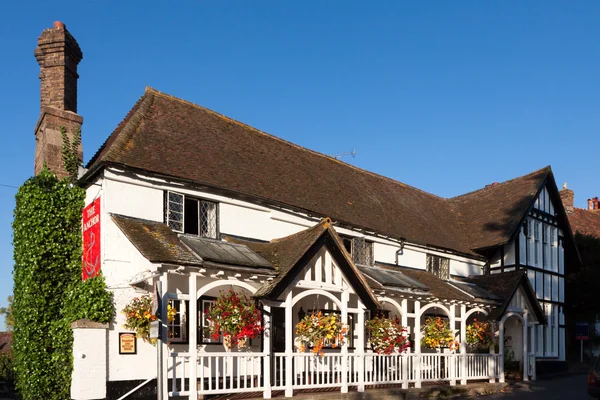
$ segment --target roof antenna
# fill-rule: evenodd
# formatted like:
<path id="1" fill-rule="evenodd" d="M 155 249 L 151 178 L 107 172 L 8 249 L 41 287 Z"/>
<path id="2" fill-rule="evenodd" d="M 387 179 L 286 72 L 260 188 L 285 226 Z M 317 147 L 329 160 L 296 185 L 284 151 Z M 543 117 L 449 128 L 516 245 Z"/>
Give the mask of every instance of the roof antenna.
<path id="1" fill-rule="evenodd" d="M 353 151 L 339 153 L 330 155 L 331 157 L 339 160 L 340 159 L 345 156 L 349 155 L 353 157 L 351 158 L 356 158 L 356 150 L 354 149 L 351 150 Z"/>

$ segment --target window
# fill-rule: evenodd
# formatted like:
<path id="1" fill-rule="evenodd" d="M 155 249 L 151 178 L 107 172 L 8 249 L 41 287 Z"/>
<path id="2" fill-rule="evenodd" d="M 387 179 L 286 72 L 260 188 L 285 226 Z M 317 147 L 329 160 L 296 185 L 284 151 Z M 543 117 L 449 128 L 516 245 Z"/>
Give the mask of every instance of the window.
<path id="1" fill-rule="evenodd" d="M 535 223 L 534 221 L 534 234 L 535 246 L 534 253 L 535 251 L 534 265 L 537 266 L 541 266 L 542 262 L 542 242 L 541 244 L 542 228 L 541 223 L 536 221 Z"/>
<path id="2" fill-rule="evenodd" d="M 342 241 L 344 246 L 346 250 L 351 256 L 355 264 L 371 266 L 374 265 L 374 259 L 373 242 L 368 241 L 363 238 L 357 237 L 352 238 L 350 237 L 342 237 Z"/>
<path id="3" fill-rule="evenodd" d="M 166 192 L 165 207 L 165 219 L 169 227 L 175 231 L 188 234 L 211 238 L 218 238 L 217 203 L 212 202 L 189 197 L 185 195 L 169 191 Z"/>
<path id="4" fill-rule="evenodd" d="M 200 303 L 199 311 L 200 315 L 198 319 L 200 324 L 198 338 L 199 342 L 204 343 L 222 343 L 222 336 L 218 339 L 212 338 L 210 330 L 210 323 L 207 317 L 207 312 L 211 305 L 214 304 L 216 299 L 212 297 L 202 297 L 199 299 Z"/>
<path id="5" fill-rule="evenodd" d="M 431 273 L 437 276 L 442 279 L 446 279 L 446 280 L 450 278 L 449 269 L 449 260 L 448 258 L 427 254 L 427 260 L 426 258 L 427 267 L 427 272 Z"/>
<path id="6" fill-rule="evenodd" d="M 543 267 L 550 270 L 552 269 L 551 265 L 550 254 L 550 228 L 548 225 L 544 225 L 543 228 L 543 250 L 544 254 L 543 263 Z"/>
<path id="7" fill-rule="evenodd" d="M 187 336 L 188 333 L 187 328 L 187 307 L 189 303 L 184 301 L 178 300 L 169 300 L 168 304 L 175 313 L 172 320 L 168 321 L 167 325 L 168 327 L 168 334 L 169 342 L 184 343 L 188 341 Z"/>
<path id="8" fill-rule="evenodd" d="M 534 227 L 534 223 L 530 218 L 527 222 L 527 265 L 535 265 L 535 252 Z"/>

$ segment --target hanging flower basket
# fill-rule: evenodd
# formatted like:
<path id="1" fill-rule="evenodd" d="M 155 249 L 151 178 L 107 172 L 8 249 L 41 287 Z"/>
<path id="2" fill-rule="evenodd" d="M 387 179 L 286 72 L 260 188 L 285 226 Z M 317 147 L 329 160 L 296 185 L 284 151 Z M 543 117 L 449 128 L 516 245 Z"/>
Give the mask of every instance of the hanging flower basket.
<path id="1" fill-rule="evenodd" d="M 157 320 L 157 316 L 151 313 L 152 305 L 152 298 L 149 296 L 143 296 L 135 298 L 123 308 L 122 313 L 126 316 L 126 321 L 124 327 L 129 330 L 135 331 L 138 337 L 144 341 L 154 345 L 156 343 L 156 339 L 149 339 L 150 322 Z"/>
<path id="2" fill-rule="evenodd" d="M 435 317 L 433 318 L 427 318 L 423 327 L 422 328 L 422 336 L 421 345 L 430 349 L 449 348 L 450 350 L 454 350 L 458 348 L 459 344 L 455 339 L 453 330 L 450 327 L 448 321 L 439 317 Z"/>
<path id="3" fill-rule="evenodd" d="M 335 348 L 342 345 L 346 339 L 348 331 L 348 326 L 342 323 L 339 315 L 334 313 L 324 314 L 321 311 L 308 314 L 297 323 L 296 328 L 296 351 L 303 352 L 310 348 L 315 355 L 323 355 L 322 350 L 324 346 Z"/>
<path id="4" fill-rule="evenodd" d="M 218 298 L 209 308 L 206 313 L 212 338 L 218 341 L 223 334 L 223 343 L 225 348 L 229 351 L 233 345 L 237 345 L 241 348 L 247 347 L 247 340 L 257 338 L 264 329 L 262 325 L 262 313 L 256 306 L 255 302 L 247 297 L 245 294 L 239 294 L 232 290 L 225 292 L 221 292 Z"/>
<path id="5" fill-rule="evenodd" d="M 495 344 L 495 336 L 493 328 L 491 323 L 486 321 L 479 321 L 475 318 L 472 324 L 467 325 L 466 330 L 466 341 L 469 346 L 475 349 L 488 349 Z"/>
<path id="6" fill-rule="evenodd" d="M 406 350 L 410 345 L 407 330 L 402 326 L 397 318 L 391 319 L 380 315 L 366 322 L 367 331 L 369 335 L 372 349 L 379 354 L 385 354 L 400 353 Z"/>

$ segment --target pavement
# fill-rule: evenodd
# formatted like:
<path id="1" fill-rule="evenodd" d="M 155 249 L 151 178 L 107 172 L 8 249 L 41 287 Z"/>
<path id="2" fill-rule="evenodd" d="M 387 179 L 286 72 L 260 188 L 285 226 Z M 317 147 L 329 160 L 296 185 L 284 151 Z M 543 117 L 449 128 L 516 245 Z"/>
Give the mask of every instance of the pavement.
<path id="1" fill-rule="evenodd" d="M 588 400 L 593 398 L 587 395 L 587 374 L 581 373 L 572 374 L 557 376 L 533 382 L 508 382 L 501 384 L 475 383 L 464 386 L 442 386 L 438 387 L 432 386 L 419 389 L 412 389 L 408 391 L 397 388 L 375 389 L 367 389 L 364 393 L 352 392 L 342 395 L 337 387 L 306 393 L 299 391 L 293 395 L 300 400 L 374 400 L 427 399 L 439 398 L 446 399 L 471 399 L 490 400 L 494 399 L 513 400 Z M 221 396 L 218 400 L 259 399 L 263 397 L 239 394 Z M 284 399 L 283 393 L 273 393 L 274 398 Z"/>
<path id="2" fill-rule="evenodd" d="M 588 400 L 593 398 L 587 394 L 587 374 L 578 373 L 573 375 L 565 375 L 551 379 L 545 379 L 533 382 L 528 387 L 524 387 L 514 391 L 493 394 L 477 397 L 482 400 L 492 399 L 515 400 L 532 400 L 536 399 L 547 400 Z"/>

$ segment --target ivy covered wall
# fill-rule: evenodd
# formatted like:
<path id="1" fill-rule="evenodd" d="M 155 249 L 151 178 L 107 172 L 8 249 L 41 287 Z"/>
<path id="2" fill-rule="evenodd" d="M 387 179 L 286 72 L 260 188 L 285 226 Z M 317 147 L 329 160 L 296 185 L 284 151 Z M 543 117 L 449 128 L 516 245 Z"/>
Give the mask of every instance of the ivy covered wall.
<path id="1" fill-rule="evenodd" d="M 14 264 L 14 346 L 16 386 L 23 400 L 58 400 L 69 399 L 72 367 L 72 332 L 69 323 L 80 318 L 87 318 L 100 322 L 107 322 L 113 319 L 114 311 L 111 293 L 107 292 L 102 276 L 81 282 L 81 215 L 84 204 L 85 191 L 66 180 L 58 180 L 54 174 L 45 168 L 41 173 L 25 182 L 17 193 L 13 224 Z"/>

